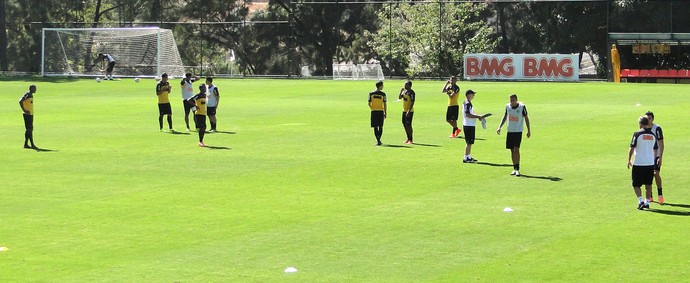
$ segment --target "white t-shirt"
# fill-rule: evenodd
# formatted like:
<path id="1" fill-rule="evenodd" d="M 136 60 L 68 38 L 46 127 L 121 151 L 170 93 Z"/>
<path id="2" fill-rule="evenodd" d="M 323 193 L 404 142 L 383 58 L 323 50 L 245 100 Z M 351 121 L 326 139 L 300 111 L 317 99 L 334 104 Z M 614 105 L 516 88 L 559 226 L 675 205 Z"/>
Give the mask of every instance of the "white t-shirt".
<path id="1" fill-rule="evenodd" d="M 191 78 L 188 82 L 185 77 L 185 79 L 182 79 L 181 83 L 181 87 L 182 95 L 183 100 L 186 100 L 194 96 L 194 90 L 192 84 L 193 80 Z"/>
<path id="2" fill-rule="evenodd" d="M 514 109 L 509 102 L 506 106 L 505 114 L 507 118 L 507 128 L 508 132 L 523 132 L 524 128 L 524 117 L 527 116 L 527 111 L 525 105 L 521 103 L 518 103 L 518 106 Z"/>
<path id="3" fill-rule="evenodd" d="M 649 129 L 644 128 L 639 130 L 634 133 L 631 142 L 630 147 L 634 148 L 634 160 L 633 165 L 638 166 L 651 166 L 655 165 L 655 150 L 658 149 L 658 145 L 656 135 Z"/>
<path id="4" fill-rule="evenodd" d="M 475 114 L 472 103 L 470 101 L 466 100 L 463 103 L 463 111 L 462 109 L 463 117 L 463 126 L 475 126 L 476 124 L 476 118 L 472 118 L 468 117 L 467 113 L 474 114 Z"/>
<path id="5" fill-rule="evenodd" d="M 211 86 L 207 86 L 207 92 L 206 94 L 207 98 L 206 103 L 207 107 L 217 107 L 218 103 L 218 98 L 219 94 L 218 89 L 215 85 L 209 85 Z"/>
<path id="6" fill-rule="evenodd" d="M 113 57 L 111 55 L 107 54 L 103 54 L 109 63 L 110 63 L 115 61 Z"/>

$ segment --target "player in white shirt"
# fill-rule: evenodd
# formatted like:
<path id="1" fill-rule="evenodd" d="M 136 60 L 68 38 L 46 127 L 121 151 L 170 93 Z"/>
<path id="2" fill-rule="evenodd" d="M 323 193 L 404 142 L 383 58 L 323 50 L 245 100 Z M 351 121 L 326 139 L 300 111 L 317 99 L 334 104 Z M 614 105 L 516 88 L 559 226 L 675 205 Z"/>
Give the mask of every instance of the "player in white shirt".
<path id="1" fill-rule="evenodd" d="M 470 102 L 474 99 L 476 92 L 470 89 L 466 91 L 466 99 L 463 103 L 463 130 L 465 133 L 465 143 L 466 141 L 465 154 L 463 159 L 463 163 L 475 163 L 478 161 L 472 157 L 471 154 L 472 145 L 474 144 L 475 138 L 476 120 L 478 119 L 482 122 L 485 118 L 485 116 L 479 115 L 474 112 L 473 104 Z"/>
<path id="2" fill-rule="evenodd" d="M 187 131 L 190 131 L 189 120 L 189 115 L 193 107 L 186 101 L 190 98 L 195 95 L 194 90 L 192 83 L 199 80 L 198 76 L 193 77 L 191 73 L 186 73 L 184 78 L 180 81 L 182 96 L 182 101 L 185 113 L 185 120 Z"/>
<path id="3" fill-rule="evenodd" d="M 651 123 L 646 116 L 641 116 L 638 120 L 640 129 L 633 134 L 628 156 L 628 168 L 632 167 L 632 185 L 638 200 L 638 210 L 649 209 L 649 202 L 652 192 L 652 182 L 655 173 L 656 159 L 658 149 L 658 145 L 656 136 L 651 130 Z M 642 198 L 641 189 L 641 185 L 645 185 L 646 193 L 646 197 Z M 631 160 L 634 154 L 634 162 Z"/>
<path id="4" fill-rule="evenodd" d="M 663 196 L 662 183 L 662 179 L 660 175 L 660 172 L 664 150 L 664 141 L 663 132 L 660 126 L 654 123 L 654 113 L 650 111 L 644 113 L 649 120 L 651 124 L 651 131 L 656 135 L 658 144 L 658 150 L 656 158 L 656 170 L 654 178 L 657 187 L 658 197 L 658 203 L 663 205 L 665 201 Z M 648 200 L 653 202 L 653 197 Z"/>
<path id="5" fill-rule="evenodd" d="M 113 80 L 112 74 L 115 64 L 115 60 L 112 56 L 112 55 L 104 53 L 99 53 L 98 55 L 98 59 L 102 62 L 106 62 L 107 60 L 107 65 L 106 69 L 105 80 Z"/>
<path id="6" fill-rule="evenodd" d="M 511 102 L 506 105 L 505 112 L 500 124 L 496 132 L 499 136 L 502 127 L 506 121 L 508 121 L 506 141 L 506 149 L 511 149 L 511 156 L 513 164 L 513 170 L 511 175 L 520 176 L 519 169 L 520 171 L 520 147 L 525 123 L 527 126 L 527 138 L 531 137 L 530 123 L 526 107 L 523 103 L 519 102 L 516 94 L 511 94 L 509 100 Z"/>
<path id="7" fill-rule="evenodd" d="M 210 132 L 215 132 L 217 131 L 216 127 L 217 123 L 216 115 L 217 107 L 219 103 L 219 92 L 218 87 L 212 84 L 213 78 L 208 76 L 205 83 L 207 87 L 207 99 L 206 103 L 207 107 L 207 114 L 211 127 Z"/>

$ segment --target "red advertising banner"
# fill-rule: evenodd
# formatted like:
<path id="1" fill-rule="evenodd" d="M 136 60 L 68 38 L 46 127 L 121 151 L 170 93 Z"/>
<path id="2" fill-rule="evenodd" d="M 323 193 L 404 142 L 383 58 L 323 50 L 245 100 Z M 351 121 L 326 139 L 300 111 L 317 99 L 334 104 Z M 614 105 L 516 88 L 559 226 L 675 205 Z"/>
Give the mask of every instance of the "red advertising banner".
<path id="1" fill-rule="evenodd" d="M 512 80 L 535 81 L 579 81 L 579 60 L 577 55 L 567 54 L 466 54 L 464 57 L 464 78 L 468 80 Z"/>

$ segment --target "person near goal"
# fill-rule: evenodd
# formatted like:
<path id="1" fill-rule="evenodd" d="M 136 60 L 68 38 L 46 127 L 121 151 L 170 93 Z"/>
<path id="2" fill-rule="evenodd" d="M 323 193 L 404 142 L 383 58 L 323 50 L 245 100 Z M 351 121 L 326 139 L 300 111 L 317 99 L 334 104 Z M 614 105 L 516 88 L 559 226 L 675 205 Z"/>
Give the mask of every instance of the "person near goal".
<path id="1" fill-rule="evenodd" d="M 98 59 L 102 62 L 107 62 L 106 72 L 104 80 L 113 80 L 113 76 L 112 75 L 114 67 L 116 63 L 116 62 L 112 55 L 105 53 L 99 53 L 98 55 Z"/>

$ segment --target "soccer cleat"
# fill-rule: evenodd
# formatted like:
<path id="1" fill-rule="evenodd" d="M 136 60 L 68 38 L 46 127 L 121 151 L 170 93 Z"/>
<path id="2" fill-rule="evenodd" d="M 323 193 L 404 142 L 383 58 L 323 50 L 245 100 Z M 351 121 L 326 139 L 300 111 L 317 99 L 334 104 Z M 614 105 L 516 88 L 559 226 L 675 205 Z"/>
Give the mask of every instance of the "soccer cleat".
<path id="1" fill-rule="evenodd" d="M 455 138 L 458 137 L 454 134 L 452 134 L 448 137 L 451 138 Z"/>
<path id="2" fill-rule="evenodd" d="M 199 145 L 201 147 L 206 147 L 206 144 L 202 143 L 204 142 L 199 142 L 198 146 Z"/>
<path id="3" fill-rule="evenodd" d="M 455 137 L 456 135 L 456 137 L 460 134 L 462 130 L 459 128 L 457 128 L 454 134 Z"/>
<path id="4" fill-rule="evenodd" d="M 644 206 L 644 204 L 645 203 L 641 202 L 637 204 L 639 205 L 638 206 L 637 209 L 639 210 L 643 210 Z"/>
<path id="5" fill-rule="evenodd" d="M 510 175 L 516 175 L 516 172 L 518 171 L 514 170 L 513 170 Z"/>
<path id="6" fill-rule="evenodd" d="M 382 145 L 382 141 L 381 143 L 380 141 L 376 143 L 375 146 L 381 146 Z"/>
<path id="7" fill-rule="evenodd" d="M 648 200 L 650 203 L 654 201 L 653 198 L 654 197 L 650 197 Z"/>
<path id="8" fill-rule="evenodd" d="M 478 161 L 476 160 L 475 159 L 470 157 L 471 158 L 467 158 L 463 159 L 463 163 L 475 163 Z"/>
<path id="9" fill-rule="evenodd" d="M 515 176 L 518 177 L 522 175 L 520 174 L 519 171 L 516 170 L 515 172 Z"/>
<path id="10" fill-rule="evenodd" d="M 650 204 L 646 203 L 642 205 L 644 206 L 641 208 L 645 209 L 649 209 L 649 205 Z"/>
<path id="11" fill-rule="evenodd" d="M 25 144 L 23 147 L 26 149 L 30 149 L 31 147 L 30 146 Z"/>
<path id="12" fill-rule="evenodd" d="M 663 195 L 659 195 L 658 198 L 658 203 L 661 205 L 665 204 L 664 203 L 664 199 Z"/>

